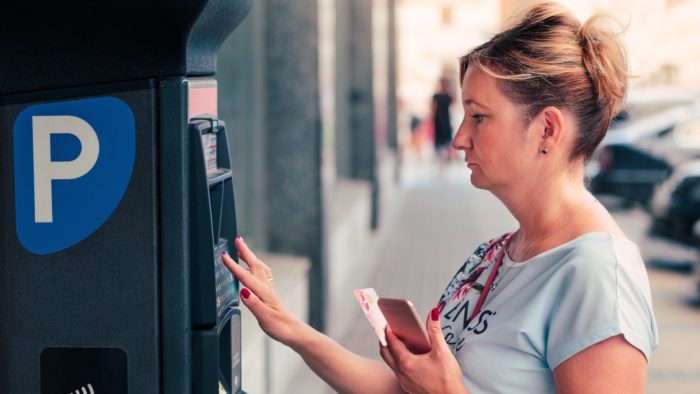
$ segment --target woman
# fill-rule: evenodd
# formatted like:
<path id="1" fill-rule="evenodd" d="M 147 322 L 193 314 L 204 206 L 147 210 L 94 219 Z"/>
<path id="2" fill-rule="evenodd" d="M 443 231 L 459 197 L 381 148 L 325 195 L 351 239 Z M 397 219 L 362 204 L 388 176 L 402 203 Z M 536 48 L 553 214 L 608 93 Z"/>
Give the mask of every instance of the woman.
<path id="1" fill-rule="evenodd" d="M 351 393 L 385 393 L 406 391 L 413 393 L 645 393 L 647 361 L 658 340 L 644 264 L 636 246 L 626 238 L 607 211 L 584 187 L 584 164 L 603 137 L 614 114 L 620 110 L 627 88 L 627 66 L 622 48 L 615 37 L 599 26 L 595 18 L 582 25 L 566 11 L 553 3 L 531 7 L 515 25 L 461 58 L 462 102 L 466 115 L 452 143 L 453 148 L 464 151 L 473 186 L 488 190 L 501 200 L 519 222 L 518 230 L 482 244 L 456 274 L 426 322 L 433 350 L 425 355 L 414 355 L 387 329 L 388 346 L 379 348 L 384 364 L 351 353 L 290 315 L 275 295 L 269 269 L 239 240 L 235 241 L 241 257 L 251 268 L 247 272 L 227 258 L 227 265 L 248 289 L 242 289 L 242 298 L 267 333 L 298 352 L 310 367 L 337 391 Z"/>

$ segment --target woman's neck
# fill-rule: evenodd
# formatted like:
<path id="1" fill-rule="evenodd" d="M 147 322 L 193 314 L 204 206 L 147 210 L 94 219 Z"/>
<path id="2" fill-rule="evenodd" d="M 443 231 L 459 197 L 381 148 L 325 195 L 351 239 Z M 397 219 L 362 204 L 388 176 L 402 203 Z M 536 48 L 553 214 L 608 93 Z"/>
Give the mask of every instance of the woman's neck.
<path id="1" fill-rule="evenodd" d="M 500 194 L 509 196 L 507 197 L 498 196 L 519 223 L 519 229 L 511 243 L 511 250 L 517 249 L 520 253 L 510 257 L 520 258 L 527 257 L 531 242 L 545 241 L 542 237 L 553 238 L 561 234 L 589 208 L 595 199 L 585 187 L 582 181 L 575 183 L 571 175 L 549 178 L 546 182 L 540 181 L 535 184 L 525 185 L 519 185 L 519 189 Z"/>

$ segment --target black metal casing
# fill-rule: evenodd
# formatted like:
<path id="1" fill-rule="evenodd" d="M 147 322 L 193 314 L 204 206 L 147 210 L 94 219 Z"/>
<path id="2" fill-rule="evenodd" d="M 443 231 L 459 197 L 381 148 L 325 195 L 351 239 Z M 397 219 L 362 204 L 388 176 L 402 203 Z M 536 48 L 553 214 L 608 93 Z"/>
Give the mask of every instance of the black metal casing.
<path id="1" fill-rule="evenodd" d="M 75 1 L 68 3 L 42 1 L 11 1 L 2 7 L 6 15 L 14 15 L 0 25 L 0 50 L 6 55 L 0 65 L 0 227 L 0 390 L 4 393 L 68 393 L 88 387 L 96 393 L 219 393 L 219 380 L 228 391 L 240 390 L 240 331 L 240 313 L 234 308 L 238 298 L 227 299 L 227 304 L 217 308 L 215 272 L 219 238 L 227 240 L 232 256 L 236 255 L 231 243 L 236 234 L 232 176 L 222 182 L 223 195 L 217 200 L 198 161 L 202 153 L 201 141 L 194 138 L 188 110 L 190 81 L 193 77 L 214 76 L 218 47 L 248 13 L 253 0 L 125 1 Z M 133 113 L 135 144 L 133 167 L 126 189 L 111 215 L 87 238 L 63 250 L 41 254 L 28 250 L 17 235 L 15 134 L 17 117 L 33 106 L 107 97 L 122 101 Z M 226 133 L 219 133 L 219 166 L 231 171 Z M 103 190 L 84 190 L 92 199 L 100 200 Z M 213 243 L 203 244 L 201 234 L 209 235 Z M 237 284 L 227 282 L 231 292 L 237 295 Z M 214 222 L 219 236 L 214 239 Z M 111 148 L 101 145 L 101 153 Z"/>

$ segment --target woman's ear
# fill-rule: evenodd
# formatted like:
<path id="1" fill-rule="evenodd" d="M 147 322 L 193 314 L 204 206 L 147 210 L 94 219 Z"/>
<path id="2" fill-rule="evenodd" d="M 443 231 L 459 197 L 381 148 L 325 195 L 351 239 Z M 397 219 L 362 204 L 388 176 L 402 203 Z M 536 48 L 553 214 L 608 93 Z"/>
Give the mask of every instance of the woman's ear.
<path id="1" fill-rule="evenodd" d="M 546 149 L 550 151 L 561 147 L 561 143 L 565 127 L 565 120 L 564 115 L 561 110 L 552 106 L 543 108 L 535 123 L 536 129 L 535 128 L 536 134 L 539 139 L 540 149 Z"/>

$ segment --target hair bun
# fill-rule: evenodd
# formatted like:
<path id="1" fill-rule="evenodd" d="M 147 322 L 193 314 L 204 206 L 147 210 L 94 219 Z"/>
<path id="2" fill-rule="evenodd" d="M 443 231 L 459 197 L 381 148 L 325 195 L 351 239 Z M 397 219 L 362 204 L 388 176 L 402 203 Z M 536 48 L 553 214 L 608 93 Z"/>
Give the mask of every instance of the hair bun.
<path id="1" fill-rule="evenodd" d="M 613 116 L 621 110 L 626 92 L 629 72 L 625 52 L 617 34 L 606 26 L 600 26 L 605 16 L 597 15 L 587 20 L 581 27 L 578 34 L 579 40 L 582 50 L 582 57 L 583 63 L 591 79 L 599 104 L 603 104 L 610 108 Z"/>
<path id="2" fill-rule="evenodd" d="M 513 19 L 508 28 L 474 49 L 460 59 L 460 80 L 464 80 L 468 67 L 476 67 L 498 81 L 499 88 L 513 102 L 523 106 L 522 117 L 527 125 L 545 108 L 549 106 L 566 109 L 575 117 L 577 135 L 570 154 L 570 160 L 589 159 L 607 131 L 611 120 L 621 109 L 626 95 L 628 74 L 625 52 L 618 36 L 600 16 L 593 17 L 583 24 L 570 12 L 559 4 L 545 2 L 526 9 Z"/>

